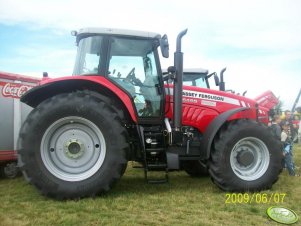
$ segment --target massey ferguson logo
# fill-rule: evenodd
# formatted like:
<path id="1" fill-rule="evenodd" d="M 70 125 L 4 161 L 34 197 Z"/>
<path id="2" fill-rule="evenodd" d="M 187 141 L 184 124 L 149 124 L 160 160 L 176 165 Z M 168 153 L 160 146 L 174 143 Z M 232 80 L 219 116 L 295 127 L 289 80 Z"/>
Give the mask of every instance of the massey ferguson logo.
<path id="1" fill-rule="evenodd" d="M 5 97 L 8 97 L 19 98 L 26 92 L 32 88 L 34 87 L 32 86 L 26 85 L 14 83 L 6 83 L 3 87 L 2 91 L 2 95 Z"/>

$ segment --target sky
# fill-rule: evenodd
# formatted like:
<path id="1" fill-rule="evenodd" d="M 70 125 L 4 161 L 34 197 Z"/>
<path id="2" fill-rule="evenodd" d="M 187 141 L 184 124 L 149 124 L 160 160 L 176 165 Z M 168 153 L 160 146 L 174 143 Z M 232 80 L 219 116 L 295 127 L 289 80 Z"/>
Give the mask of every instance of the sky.
<path id="1" fill-rule="evenodd" d="M 127 0 L 119 1 L 87 0 L 83 1 L 75 0 L 0 0 L 0 71 L 42 77 L 42 72 L 47 71 L 50 77 L 68 76 L 72 74 L 75 59 L 76 49 L 74 37 L 70 35 L 71 30 L 77 30 L 83 27 L 107 27 L 150 31 L 168 35 L 170 46 L 170 59 L 162 59 L 161 65 L 165 68 L 173 64 L 173 55 L 176 37 L 181 30 L 188 28 L 188 33 L 183 39 L 182 49 L 184 53 L 184 68 L 204 68 L 212 72 L 219 72 L 222 68 L 227 67 L 225 74 L 226 88 L 242 93 L 247 89 L 247 97 L 254 98 L 269 89 L 284 102 L 283 110 L 291 109 L 301 86 L 301 0 L 255 0 L 249 1 L 229 0 L 225 1 L 215 0 L 187 0 L 183 1 L 161 0 Z"/>

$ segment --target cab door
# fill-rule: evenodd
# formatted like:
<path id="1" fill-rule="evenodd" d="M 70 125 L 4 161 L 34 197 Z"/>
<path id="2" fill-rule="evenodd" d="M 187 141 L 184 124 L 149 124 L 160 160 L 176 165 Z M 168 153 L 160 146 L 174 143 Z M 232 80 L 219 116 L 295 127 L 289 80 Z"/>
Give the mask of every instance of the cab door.
<path id="1" fill-rule="evenodd" d="M 108 65 L 108 78 L 128 93 L 132 99 L 133 103 L 135 106 L 139 121 L 142 123 L 149 121 L 153 122 L 159 119 L 162 123 L 162 118 L 164 114 L 163 110 L 164 100 L 163 88 L 160 73 L 161 75 L 160 65 L 158 59 L 157 48 L 153 39 L 148 39 L 144 40 L 136 39 L 113 37 L 110 42 Z"/>

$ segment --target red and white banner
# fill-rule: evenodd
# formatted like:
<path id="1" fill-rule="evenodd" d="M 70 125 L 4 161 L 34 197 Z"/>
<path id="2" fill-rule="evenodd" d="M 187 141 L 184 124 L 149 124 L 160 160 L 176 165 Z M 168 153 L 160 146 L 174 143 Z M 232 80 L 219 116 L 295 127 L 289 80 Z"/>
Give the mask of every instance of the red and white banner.
<path id="1" fill-rule="evenodd" d="M 4 97 L 20 98 L 23 94 L 35 86 L 27 85 L 25 85 L 21 83 L 5 82 L 1 81 L 0 84 L 1 88 L 2 88 L 1 92 Z"/>

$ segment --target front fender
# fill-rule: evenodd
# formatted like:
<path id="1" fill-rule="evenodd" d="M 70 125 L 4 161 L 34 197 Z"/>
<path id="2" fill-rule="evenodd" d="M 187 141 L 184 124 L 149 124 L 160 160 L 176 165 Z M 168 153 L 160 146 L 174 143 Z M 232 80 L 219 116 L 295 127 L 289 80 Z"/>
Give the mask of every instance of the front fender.
<path id="1" fill-rule="evenodd" d="M 202 159 L 209 159 L 210 155 L 211 147 L 213 140 L 218 131 L 227 120 L 228 119 L 232 116 L 239 112 L 241 112 L 249 109 L 251 109 L 247 107 L 244 107 L 240 108 L 232 109 L 221 114 L 216 117 L 207 127 L 202 140 L 201 145 L 201 153 L 203 153 Z"/>
<path id="2" fill-rule="evenodd" d="M 115 98 L 121 102 L 127 110 L 134 123 L 137 123 L 137 117 L 135 107 L 133 106 L 133 102 L 127 93 L 126 93 L 114 84 L 107 79 L 103 77 L 99 76 L 72 76 L 68 77 L 64 77 L 56 79 L 50 79 L 42 82 L 42 84 L 31 89 L 22 96 L 20 100 L 30 106 L 35 107 L 43 101 L 54 96 L 59 94 L 64 93 L 74 92 L 78 90 L 89 90 L 97 92 L 109 97 L 110 98 Z"/>

